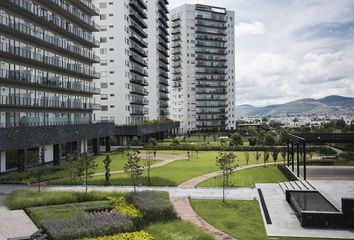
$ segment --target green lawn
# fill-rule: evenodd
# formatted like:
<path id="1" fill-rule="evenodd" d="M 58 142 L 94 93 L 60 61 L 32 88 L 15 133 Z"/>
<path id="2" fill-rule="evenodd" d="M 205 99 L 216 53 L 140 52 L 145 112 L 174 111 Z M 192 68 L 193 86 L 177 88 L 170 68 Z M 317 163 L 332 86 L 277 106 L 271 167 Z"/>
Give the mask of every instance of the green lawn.
<path id="1" fill-rule="evenodd" d="M 234 173 L 230 178 L 231 186 L 234 187 L 254 187 L 256 183 L 274 183 L 283 182 L 288 180 L 278 168 L 278 167 L 273 165 L 269 166 L 264 167 L 264 166 L 247 169 L 241 170 Z M 222 187 L 221 177 L 215 177 L 202 182 L 197 186 L 204 187 Z"/>
<path id="2" fill-rule="evenodd" d="M 179 160 L 165 166 L 157 168 L 151 170 L 152 181 L 151 185 L 162 186 L 173 186 L 178 185 L 192 178 L 208 173 L 218 171 L 215 161 L 218 152 L 214 151 L 199 151 L 198 158 L 194 152 L 190 161 L 186 160 Z M 126 174 L 122 173 L 123 174 L 112 174 L 110 183 L 113 185 L 131 185 L 129 178 Z M 241 166 L 246 164 L 245 157 L 243 152 L 235 152 L 237 159 L 237 163 Z M 104 176 L 98 176 L 93 178 L 90 184 L 103 184 L 104 180 Z M 249 164 L 255 164 L 256 162 L 255 157 L 253 152 L 250 152 L 250 160 Z M 175 154 L 186 154 L 186 151 L 175 151 Z M 158 153 L 169 153 L 172 151 L 158 151 Z M 140 185 L 145 185 L 146 181 L 142 180 Z M 259 162 L 260 164 L 263 158 L 263 154 Z M 144 176 L 146 176 L 146 171 L 144 171 Z"/>
<path id="3" fill-rule="evenodd" d="M 202 230 L 193 224 L 189 222 L 183 221 L 174 221 L 176 222 L 166 223 L 154 224 L 150 226 L 145 230 L 153 236 L 157 240 L 213 240 L 213 237 Z"/>
<path id="4" fill-rule="evenodd" d="M 257 200 L 249 201 L 228 200 L 225 204 L 220 200 L 193 200 L 190 201 L 193 208 L 204 220 L 224 232 L 240 240 L 268 240 L 272 239 L 283 240 L 322 240 L 317 238 L 305 238 L 283 237 L 267 237 L 265 229 Z M 336 240 L 334 239 L 325 239 L 328 240 Z"/>
<path id="5" fill-rule="evenodd" d="M 71 165 L 64 161 L 60 167 L 55 167 L 51 168 L 50 174 L 48 176 L 42 177 L 42 181 L 53 179 L 65 178 L 70 176 L 70 171 Z M 35 182 L 37 179 L 31 177 L 25 172 L 21 173 L 16 173 L 6 176 L 2 177 L 0 180 L 4 182 L 19 183 Z M 110 153 L 111 159 L 112 157 L 112 162 L 110 167 L 112 171 L 122 170 L 127 159 L 127 150 L 124 154 L 120 153 Z M 96 173 L 102 173 L 105 171 L 103 161 L 106 155 L 103 154 L 95 157 L 95 161 L 97 164 Z M 142 165 L 146 165 L 145 155 L 141 160 Z M 152 162 L 154 164 L 161 161 L 157 160 Z M 143 150 L 142 153 L 146 153 Z"/>

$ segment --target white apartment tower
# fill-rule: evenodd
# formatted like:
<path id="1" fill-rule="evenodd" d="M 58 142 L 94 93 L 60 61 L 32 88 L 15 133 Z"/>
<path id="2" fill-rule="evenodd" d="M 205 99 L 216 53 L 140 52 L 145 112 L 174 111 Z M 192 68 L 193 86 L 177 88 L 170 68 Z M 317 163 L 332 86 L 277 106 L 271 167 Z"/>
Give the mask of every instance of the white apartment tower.
<path id="1" fill-rule="evenodd" d="M 171 75 L 172 82 L 171 93 L 171 119 L 180 121 L 182 132 L 188 132 L 194 130 L 233 129 L 235 125 L 234 115 L 235 107 L 235 54 L 234 49 L 235 45 L 234 30 L 234 12 L 224 8 L 195 4 L 197 5 L 185 4 L 170 11 L 171 19 L 170 23 L 171 61 L 172 68 Z"/>
<path id="2" fill-rule="evenodd" d="M 96 4 L 100 10 L 100 15 L 97 21 L 100 26 L 100 31 L 97 35 L 101 42 L 99 55 L 102 60 L 97 68 L 101 75 L 101 79 L 97 81 L 101 88 L 101 94 L 96 100 L 101 106 L 101 111 L 96 111 L 95 116 L 96 120 L 107 121 L 113 121 L 117 124 L 133 124 L 148 120 L 164 118 L 168 112 L 168 107 L 167 103 L 168 99 L 168 40 L 167 36 L 168 20 L 167 0 L 121 0 L 117 1 L 109 0 L 96 0 Z"/>

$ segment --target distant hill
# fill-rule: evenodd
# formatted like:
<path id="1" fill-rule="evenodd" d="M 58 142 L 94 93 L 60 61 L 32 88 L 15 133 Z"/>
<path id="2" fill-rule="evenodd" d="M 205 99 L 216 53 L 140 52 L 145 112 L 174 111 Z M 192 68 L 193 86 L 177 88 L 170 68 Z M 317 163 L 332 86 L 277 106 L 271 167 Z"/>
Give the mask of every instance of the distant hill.
<path id="1" fill-rule="evenodd" d="M 330 114 L 354 114 L 354 98 L 333 95 L 318 99 L 314 99 L 310 98 L 302 99 L 290 102 L 283 104 L 275 105 L 271 105 L 263 107 L 255 107 L 251 105 L 240 105 L 236 107 L 236 113 L 235 113 L 237 117 L 251 117 L 274 116 L 284 116 L 290 114 L 312 115 L 313 114 L 319 115 Z"/>

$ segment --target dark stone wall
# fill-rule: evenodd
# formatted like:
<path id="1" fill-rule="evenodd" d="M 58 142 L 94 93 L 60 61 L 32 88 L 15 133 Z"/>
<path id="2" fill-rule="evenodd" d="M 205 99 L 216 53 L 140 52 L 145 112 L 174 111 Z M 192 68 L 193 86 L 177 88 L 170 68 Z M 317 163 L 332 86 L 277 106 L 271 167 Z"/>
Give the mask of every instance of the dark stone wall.
<path id="1" fill-rule="evenodd" d="M 168 123 L 154 124 L 150 124 L 134 126 L 117 126 L 116 129 L 116 134 L 114 135 L 123 136 L 142 136 L 150 134 L 153 134 L 179 128 L 180 125 L 179 122 L 175 122 L 177 123 Z"/>
<path id="2" fill-rule="evenodd" d="M 0 151 L 13 150 L 19 149 L 32 148 L 52 144 L 61 144 L 69 142 L 77 141 L 85 139 L 91 139 L 101 137 L 105 137 L 115 135 L 115 125 L 112 123 L 97 123 L 93 124 L 85 124 L 71 125 L 51 126 L 26 127 L 4 128 L 0 128 Z"/>

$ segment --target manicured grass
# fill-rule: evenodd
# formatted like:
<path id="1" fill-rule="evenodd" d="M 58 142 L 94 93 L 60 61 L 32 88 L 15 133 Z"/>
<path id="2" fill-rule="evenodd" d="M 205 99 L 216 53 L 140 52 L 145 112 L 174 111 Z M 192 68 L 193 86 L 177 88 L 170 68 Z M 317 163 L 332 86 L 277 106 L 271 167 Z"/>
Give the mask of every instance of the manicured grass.
<path id="1" fill-rule="evenodd" d="M 276 240 L 322 240 L 318 238 L 307 238 L 285 237 L 267 237 L 260 211 L 258 202 L 255 200 L 248 201 L 228 200 L 224 203 L 220 200 L 192 200 L 191 202 L 193 209 L 206 221 L 222 231 L 239 240 L 268 240 L 272 239 Z M 336 240 L 334 239 L 325 239 L 328 240 Z"/>
<path id="2" fill-rule="evenodd" d="M 108 196 L 112 195 L 114 193 L 106 192 L 99 192 L 91 191 L 87 194 L 84 192 L 55 191 L 44 191 L 38 192 L 35 190 L 20 190 L 12 192 L 5 200 L 5 205 L 10 209 L 23 209 L 31 207 L 43 206 L 63 204 L 72 203 L 93 201 L 106 200 Z"/>
<path id="3" fill-rule="evenodd" d="M 41 222 L 45 220 L 53 220 L 67 218 L 77 216 L 82 216 L 88 211 L 96 210 L 99 211 L 111 210 L 113 208 L 112 204 L 108 201 L 94 201 L 92 202 L 75 203 L 69 204 L 57 205 L 37 207 L 28 208 L 26 211 L 30 216 L 37 226 L 41 226 Z"/>
<path id="4" fill-rule="evenodd" d="M 174 222 L 157 224 L 153 224 L 145 230 L 152 235 L 155 239 L 156 240 L 212 240 L 213 238 L 212 236 L 204 232 L 196 226 L 189 222 L 183 221 L 176 221 Z"/>
<path id="5" fill-rule="evenodd" d="M 192 151 L 193 155 L 190 161 L 186 160 L 179 160 L 165 166 L 157 168 L 151 170 L 151 176 L 153 177 L 151 185 L 160 186 L 175 186 L 180 184 L 190 179 L 207 173 L 214 172 L 219 170 L 215 162 L 218 152 L 214 151 L 199 151 L 198 158 L 195 152 Z M 111 185 L 132 185 L 127 175 L 123 173 L 124 174 L 112 174 L 111 179 Z M 237 163 L 241 166 L 246 164 L 245 158 L 243 152 L 235 152 L 237 159 Z M 90 184 L 100 185 L 104 183 L 104 176 L 98 176 L 93 178 Z M 250 159 L 249 164 L 255 164 L 256 162 L 255 157 L 253 152 L 250 152 Z M 175 154 L 186 154 L 186 151 L 175 151 Z M 147 185 L 146 180 L 141 180 L 141 185 Z M 172 151 L 158 151 L 158 153 L 169 153 Z M 261 158 L 258 163 L 261 163 L 263 159 L 263 154 Z M 146 171 L 144 171 L 143 175 L 146 176 Z"/>
<path id="6" fill-rule="evenodd" d="M 230 200 L 224 203 L 220 200 L 193 200 L 190 201 L 193 208 L 204 220 L 224 232 L 240 240 L 252 240 L 267 239 L 265 230 L 257 201 L 232 201 Z"/>
<path id="7" fill-rule="evenodd" d="M 236 172 L 230 177 L 231 187 L 254 187 L 256 183 L 276 183 L 286 181 L 288 180 L 284 174 L 279 170 L 277 166 L 271 165 L 272 166 L 263 166 L 247 169 L 241 170 Z M 215 177 L 202 182 L 197 186 L 204 187 L 222 187 L 222 181 L 221 177 Z"/>
<path id="8" fill-rule="evenodd" d="M 67 162 L 63 162 L 61 166 L 57 167 L 50 167 L 50 173 L 46 176 L 41 177 L 43 181 L 62 178 L 69 177 L 70 173 L 71 165 Z M 26 170 L 25 172 L 21 173 L 15 173 L 5 176 L 0 179 L 0 182 L 15 183 L 32 183 L 37 181 L 37 179 L 30 176 Z M 127 150 L 123 153 L 109 153 L 110 157 L 112 158 L 112 162 L 110 167 L 112 171 L 122 170 L 127 160 Z M 96 165 L 97 163 L 96 173 L 101 173 L 105 172 L 104 165 L 103 161 L 107 154 L 103 154 L 95 157 Z M 144 167 L 146 164 L 145 155 L 141 160 L 141 163 Z M 161 160 L 157 160 L 152 162 L 153 165 Z M 146 153 L 143 150 L 142 153 Z"/>

